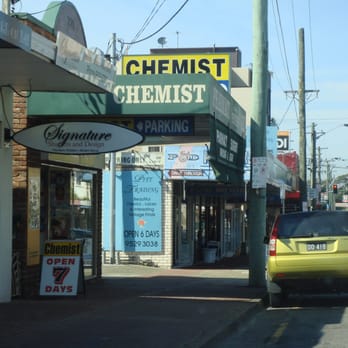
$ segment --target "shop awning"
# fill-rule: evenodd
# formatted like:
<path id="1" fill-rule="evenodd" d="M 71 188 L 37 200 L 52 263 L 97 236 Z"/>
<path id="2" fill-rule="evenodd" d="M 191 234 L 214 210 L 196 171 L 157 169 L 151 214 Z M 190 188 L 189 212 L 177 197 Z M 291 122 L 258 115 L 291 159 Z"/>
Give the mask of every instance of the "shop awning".
<path id="1" fill-rule="evenodd" d="M 50 91 L 73 92 L 90 92 L 99 93 L 107 91 L 111 93 L 113 86 L 115 73 L 112 64 L 102 57 L 98 56 L 68 37 L 60 33 L 55 43 L 36 33 L 29 27 L 12 17 L 0 12 L 0 87 L 8 86 L 18 91 Z"/>

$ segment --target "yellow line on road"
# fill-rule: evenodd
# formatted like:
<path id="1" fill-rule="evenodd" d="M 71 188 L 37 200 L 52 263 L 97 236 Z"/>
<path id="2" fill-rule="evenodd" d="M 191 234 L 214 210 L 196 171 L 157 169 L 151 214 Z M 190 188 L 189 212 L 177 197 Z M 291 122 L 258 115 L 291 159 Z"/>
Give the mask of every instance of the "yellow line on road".
<path id="1" fill-rule="evenodd" d="M 283 322 L 285 323 L 281 323 L 277 329 L 271 337 L 270 339 L 270 343 L 275 344 L 273 343 L 277 343 L 283 334 L 287 327 L 288 326 L 288 322 Z"/>

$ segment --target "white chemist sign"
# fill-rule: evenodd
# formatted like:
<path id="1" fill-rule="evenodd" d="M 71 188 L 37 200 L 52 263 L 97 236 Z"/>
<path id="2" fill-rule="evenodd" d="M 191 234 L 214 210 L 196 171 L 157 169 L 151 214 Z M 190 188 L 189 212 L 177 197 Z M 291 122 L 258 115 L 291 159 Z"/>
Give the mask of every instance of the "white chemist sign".
<path id="1" fill-rule="evenodd" d="M 81 155 L 96 154 L 119 151 L 136 145 L 143 141 L 143 136 L 139 133 L 127 128 L 109 123 L 91 122 L 58 122 L 42 124 L 24 129 L 14 134 L 13 138 L 17 143 L 36 150 L 52 153 Z"/>

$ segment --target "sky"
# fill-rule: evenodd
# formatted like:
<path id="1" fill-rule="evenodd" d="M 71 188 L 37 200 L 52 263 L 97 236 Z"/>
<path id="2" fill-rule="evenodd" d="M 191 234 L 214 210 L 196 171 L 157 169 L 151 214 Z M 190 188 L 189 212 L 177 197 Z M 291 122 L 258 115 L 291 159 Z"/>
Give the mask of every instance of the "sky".
<path id="1" fill-rule="evenodd" d="M 290 149 L 298 152 L 299 144 L 298 103 L 288 91 L 298 90 L 298 65 L 299 29 L 304 28 L 305 48 L 305 89 L 316 91 L 306 93 L 306 111 L 307 159 L 311 154 L 311 129 L 314 122 L 317 135 L 317 147 L 321 148 L 322 174 L 326 178 L 326 160 L 330 163 L 335 177 L 348 172 L 348 147 L 344 144 L 348 136 L 348 127 L 343 126 L 348 123 L 348 51 L 346 41 L 348 33 L 348 0 L 268 0 L 268 67 L 272 75 L 271 88 L 271 115 L 281 131 L 290 131 Z M 254 0 L 217 0 L 213 1 L 191 0 L 71 0 L 79 13 L 83 24 L 89 48 L 98 48 L 107 53 L 113 32 L 124 45 L 118 42 L 117 51 L 124 53 L 128 47 L 128 54 L 149 54 L 150 49 L 162 47 L 157 39 L 164 37 L 166 41 L 163 47 L 167 48 L 206 47 L 238 47 L 242 54 L 242 67 L 251 67 L 253 60 L 253 4 Z M 52 2 L 48 0 L 20 0 L 14 7 L 15 12 L 24 12 L 33 14 L 38 19 L 42 18 L 42 12 Z M 150 38 L 129 46 L 130 42 L 146 38 Z"/>

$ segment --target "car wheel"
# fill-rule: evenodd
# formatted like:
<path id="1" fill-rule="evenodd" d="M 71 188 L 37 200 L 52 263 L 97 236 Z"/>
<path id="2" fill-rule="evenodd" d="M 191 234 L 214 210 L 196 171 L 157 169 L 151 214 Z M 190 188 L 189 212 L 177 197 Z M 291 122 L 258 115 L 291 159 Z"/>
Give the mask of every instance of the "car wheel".
<path id="1" fill-rule="evenodd" d="M 283 300 L 283 296 L 282 293 L 269 293 L 269 303 L 271 307 L 277 307 L 281 306 Z"/>

